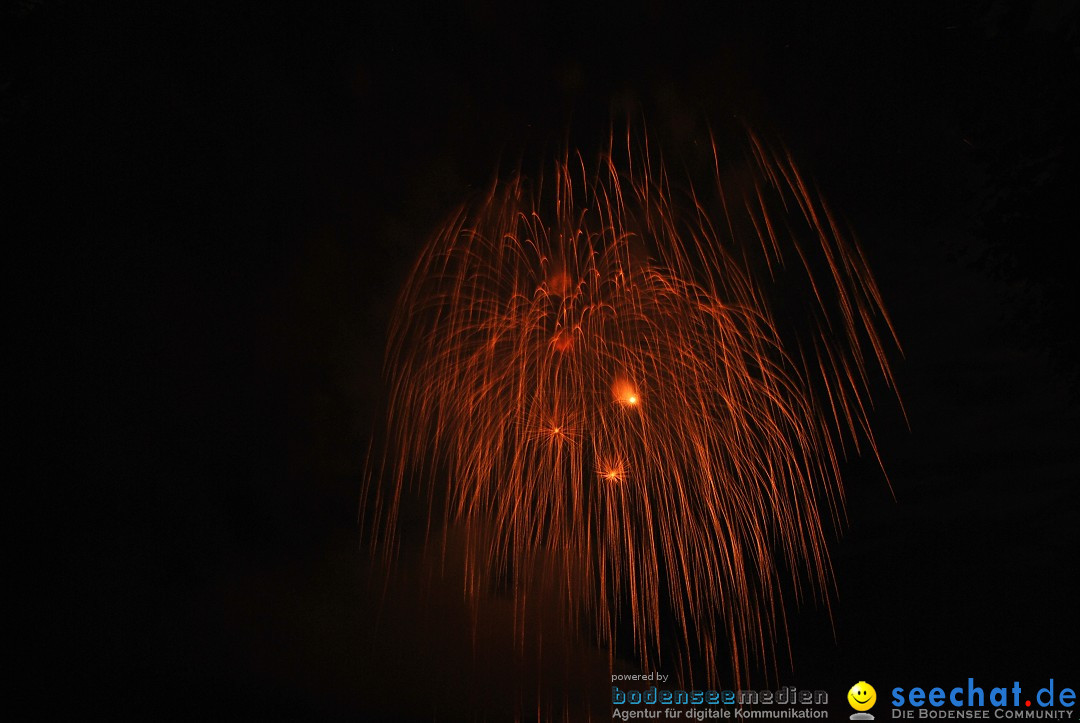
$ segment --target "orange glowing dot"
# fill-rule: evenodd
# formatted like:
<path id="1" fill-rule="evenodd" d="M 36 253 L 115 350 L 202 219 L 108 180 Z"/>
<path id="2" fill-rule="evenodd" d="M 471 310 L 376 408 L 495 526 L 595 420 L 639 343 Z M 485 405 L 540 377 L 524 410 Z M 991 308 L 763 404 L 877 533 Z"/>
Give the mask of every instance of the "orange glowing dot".
<path id="1" fill-rule="evenodd" d="M 563 331 L 556 333 L 551 342 L 552 345 L 556 351 L 563 352 L 570 350 L 573 344 L 573 337 L 572 333 Z"/>
<path id="2" fill-rule="evenodd" d="M 570 276 L 564 271 L 560 270 L 556 270 L 548 277 L 547 282 L 549 293 L 555 296 L 564 296 L 568 294 L 572 288 L 573 282 Z"/>
<path id="3" fill-rule="evenodd" d="M 597 469 L 597 473 L 600 478 L 609 482 L 622 482 L 626 477 L 626 469 L 625 462 L 620 459 L 609 459 L 600 461 Z"/>
<path id="4" fill-rule="evenodd" d="M 612 386 L 612 393 L 616 402 L 626 406 L 635 406 L 639 403 L 640 395 L 634 384 L 625 379 L 616 379 Z"/>

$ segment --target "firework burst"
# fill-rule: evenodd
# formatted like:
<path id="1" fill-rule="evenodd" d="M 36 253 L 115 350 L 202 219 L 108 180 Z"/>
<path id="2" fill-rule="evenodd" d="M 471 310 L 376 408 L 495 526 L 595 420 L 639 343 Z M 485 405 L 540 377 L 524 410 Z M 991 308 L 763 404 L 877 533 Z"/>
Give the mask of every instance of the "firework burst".
<path id="1" fill-rule="evenodd" d="M 385 449 L 373 458 L 370 494 L 380 544 L 391 550 L 402 497 L 411 487 L 428 495 L 433 521 L 467 529 L 464 587 L 474 597 L 501 579 L 522 607 L 533 604 L 529 591 L 554 584 L 566 618 L 614 654 L 617 625 L 628 628 L 635 657 L 648 669 L 666 647 L 703 658 L 711 680 L 723 659 L 738 679 L 752 658 L 766 657 L 785 630 L 781 572 L 826 600 L 831 574 L 823 523 L 843 507 L 838 467 L 848 445 L 874 447 L 868 416 L 870 374 L 876 369 L 892 384 L 885 346 L 896 341 L 861 251 L 788 157 L 748 135 L 747 168 L 736 182 L 725 180 L 715 143 L 710 194 L 702 196 L 687 183 L 676 193 L 661 162 L 631 142 L 609 148 L 594 168 L 570 155 L 557 164 L 548 184 L 531 185 L 520 176 L 496 184 L 477 202 L 462 208 L 433 236 L 416 265 L 397 306 L 386 359 L 390 398 Z M 797 325 L 777 320 L 777 296 L 802 320 Z"/>

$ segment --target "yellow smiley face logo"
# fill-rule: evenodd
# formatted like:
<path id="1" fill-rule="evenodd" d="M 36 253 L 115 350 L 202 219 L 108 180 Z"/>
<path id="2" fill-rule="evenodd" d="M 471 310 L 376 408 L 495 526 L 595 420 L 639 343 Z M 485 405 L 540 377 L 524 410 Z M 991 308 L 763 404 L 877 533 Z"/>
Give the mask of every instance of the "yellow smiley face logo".
<path id="1" fill-rule="evenodd" d="M 873 707 L 876 701 L 876 692 L 874 688 L 864 681 L 860 681 L 849 690 L 847 697 L 851 707 L 857 711 L 866 711 Z"/>

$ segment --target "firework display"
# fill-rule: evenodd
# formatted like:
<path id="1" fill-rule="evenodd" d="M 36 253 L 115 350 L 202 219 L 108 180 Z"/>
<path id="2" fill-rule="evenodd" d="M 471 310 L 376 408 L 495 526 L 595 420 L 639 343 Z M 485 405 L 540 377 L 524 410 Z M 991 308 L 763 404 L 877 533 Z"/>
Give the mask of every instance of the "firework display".
<path id="1" fill-rule="evenodd" d="M 874 379 L 893 385 L 887 355 L 897 342 L 865 259 L 854 240 L 786 153 L 748 133 L 738 162 L 724 158 L 713 143 L 709 184 L 674 181 L 658 156 L 628 133 L 593 163 L 568 154 L 540 181 L 517 176 L 499 182 L 448 220 L 423 249 L 397 305 L 385 362 L 389 396 L 384 445 L 372 455 L 365 499 L 381 549 L 393 551 L 403 497 L 418 494 L 429 503 L 431 539 L 437 544 L 451 526 L 465 531 L 463 589 L 474 598 L 498 587 L 522 610 L 539 603 L 536 590 L 548 590 L 568 624 L 615 655 L 628 655 L 648 670 L 661 657 L 704 661 L 704 679 L 729 669 L 737 679 L 786 637 L 784 579 L 793 581 L 793 593 L 828 601 L 831 573 L 825 528 L 842 514 L 841 462 L 849 452 L 876 452 L 868 413 Z M 631 649 L 616 649 L 620 628 Z"/>

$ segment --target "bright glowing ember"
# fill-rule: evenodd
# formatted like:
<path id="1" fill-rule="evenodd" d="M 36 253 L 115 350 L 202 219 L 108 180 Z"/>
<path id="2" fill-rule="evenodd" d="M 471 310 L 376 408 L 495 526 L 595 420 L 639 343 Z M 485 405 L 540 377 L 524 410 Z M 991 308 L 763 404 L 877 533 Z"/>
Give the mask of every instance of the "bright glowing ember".
<path id="1" fill-rule="evenodd" d="M 662 643 L 705 659 L 711 679 L 723 659 L 739 677 L 751 657 L 765 658 L 784 631 L 780 575 L 786 568 L 800 587 L 825 595 L 831 573 L 821 516 L 835 515 L 843 501 L 838 469 L 847 444 L 875 448 L 867 414 L 872 371 L 892 384 L 883 335 L 895 341 L 865 258 L 823 201 L 810 188 L 788 156 L 749 136 L 746 169 L 727 181 L 714 145 L 715 174 L 707 195 L 684 185 L 675 193 L 660 160 L 628 143 L 618 152 L 610 149 L 591 172 L 582 160 L 557 162 L 553 178 L 531 186 L 520 176 L 494 185 L 483 198 L 457 212 L 424 248 L 397 306 L 386 360 L 391 393 L 386 445 L 371 474 L 379 543 L 391 547 L 402 496 L 412 485 L 442 503 L 442 521 L 469 529 L 465 583 L 469 595 L 482 595 L 494 579 L 510 579 L 518 606 L 527 606 L 538 575 L 556 575 L 566 617 L 613 652 L 617 623 L 632 628 L 633 652 L 646 669 L 655 662 Z M 779 321 L 773 301 L 781 296 L 797 318 Z M 661 633 L 661 609 L 675 619 L 675 633 Z"/>

